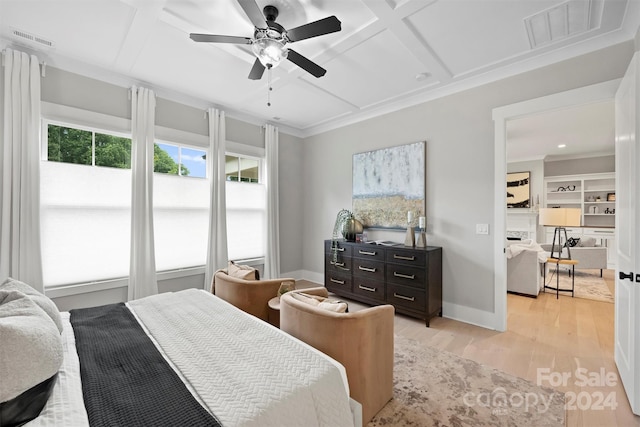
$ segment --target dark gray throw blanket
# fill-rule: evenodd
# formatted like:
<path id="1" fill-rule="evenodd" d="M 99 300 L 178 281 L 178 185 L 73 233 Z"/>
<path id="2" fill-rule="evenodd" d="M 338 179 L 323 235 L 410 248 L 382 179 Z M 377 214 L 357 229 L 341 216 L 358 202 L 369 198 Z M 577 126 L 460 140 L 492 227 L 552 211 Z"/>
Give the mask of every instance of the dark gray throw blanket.
<path id="1" fill-rule="evenodd" d="M 208 426 L 221 427 L 220 422 L 203 408 L 191 394 L 179 377 L 168 364 L 127 307 L 121 303 L 92 308 L 71 310 L 70 320 L 73 327 L 80 364 L 83 394 L 89 421 L 92 427 L 113 426 L 141 427 L 158 426 Z"/>

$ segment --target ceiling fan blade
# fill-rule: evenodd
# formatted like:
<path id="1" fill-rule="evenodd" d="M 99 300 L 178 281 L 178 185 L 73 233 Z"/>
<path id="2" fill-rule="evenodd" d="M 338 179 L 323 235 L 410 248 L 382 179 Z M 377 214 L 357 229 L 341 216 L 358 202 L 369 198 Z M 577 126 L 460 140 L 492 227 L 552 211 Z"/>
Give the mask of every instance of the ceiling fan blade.
<path id="1" fill-rule="evenodd" d="M 205 34 L 191 33 L 190 36 L 191 39 L 197 42 L 227 43 L 242 44 L 250 44 L 252 39 L 245 37 Z"/>
<path id="2" fill-rule="evenodd" d="M 323 76 L 326 74 L 326 70 L 302 55 L 291 49 L 288 49 L 288 54 L 287 59 L 306 71 L 318 78 Z"/>
<path id="3" fill-rule="evenodd" d="M 257 60 L 257 57 L 249 74 L 248 78 L 254 80 L 259 80 L 261 79 L 264 72 L 265 68 L 258 58 Z"/>
<path id="4" fill-rule="evenodd" d="M 334 15 L 326 18 L 303 25 L 286 31 L 290 41 L 293 42 L 302 40 L 339 31 L 341 30 L 341 23 Z"/>
<path id="5" fill-rule="evenodd" d="M 254 0 L 237 0 L 240 5 L 255 27 L 260 28 L 264 28 L 266 20 L 264 15 Z"/>

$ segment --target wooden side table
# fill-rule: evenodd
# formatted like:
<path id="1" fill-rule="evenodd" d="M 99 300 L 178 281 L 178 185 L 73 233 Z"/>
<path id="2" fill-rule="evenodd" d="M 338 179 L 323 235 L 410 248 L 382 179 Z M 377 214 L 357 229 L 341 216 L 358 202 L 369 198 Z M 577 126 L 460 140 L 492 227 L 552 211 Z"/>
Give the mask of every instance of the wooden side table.
<path id="1" fill-rule="evenodd" d="M 574 297 L 575 266 L 575 265 L 579 264 L 577 260 L 569 259 L 547 258 L 547 263 L 556 264 L 556 287 L 547 286 L 546 279 L 546 269 L 544 269 L 544 290 L 549 289 L 556 290 L 556 297 L 558 300 L 560 291 L 565 292 L 571 292 L 571 296 Z M 572 269 L 571 274 L 572 281 L 571 282 L 571 288 L 569 289 L 559 287 L 559 277 L 560 273 L 559 269 L 560 265 L 570 265 Z"/>
<path id="2" fill-rule="evenodd" d="M 268 322 L 274 326 L 280 328 L 280 297 L 274 297 L 268 301 Z"/>

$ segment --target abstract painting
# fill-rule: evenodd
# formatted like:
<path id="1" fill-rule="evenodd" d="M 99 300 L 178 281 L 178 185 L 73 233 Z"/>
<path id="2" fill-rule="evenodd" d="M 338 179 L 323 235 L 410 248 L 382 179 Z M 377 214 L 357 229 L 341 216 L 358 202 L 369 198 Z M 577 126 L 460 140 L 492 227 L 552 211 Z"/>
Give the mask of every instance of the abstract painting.
<path id="1" fill-rule="evenodd" d="M 507 197 L 507 208 L 530 208 L 530 172 L 517 172 L 515 173 L 507 173 L 506 185 Z"/>
<path id="2" fill-rule="evenodd" d="M 426 211 L 425 200 L 425 189 L 426 141 L 414 143 L 371 151 L 353 155 L 353 214 L 367 228 L 379 228 L 402 229 L 407 228 L 407 212 L 412 211 L 415 227 L 418 216 L 424 216 Z"/>

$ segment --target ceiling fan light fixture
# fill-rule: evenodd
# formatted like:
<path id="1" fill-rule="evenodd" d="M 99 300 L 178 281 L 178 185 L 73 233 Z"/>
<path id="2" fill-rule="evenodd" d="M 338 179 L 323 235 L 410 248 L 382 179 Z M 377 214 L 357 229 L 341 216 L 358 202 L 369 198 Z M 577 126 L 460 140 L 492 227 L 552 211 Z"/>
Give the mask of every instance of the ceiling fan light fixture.
<path id="1" fill-rule="evenodd" d="M 264 66 L 268 68 L 275 68 L 283 60 L 287 58 L 288 51 L 283 42 L 266 37 L 263 37 L 255 40 L 252 44 L 252 51 Z"/>

